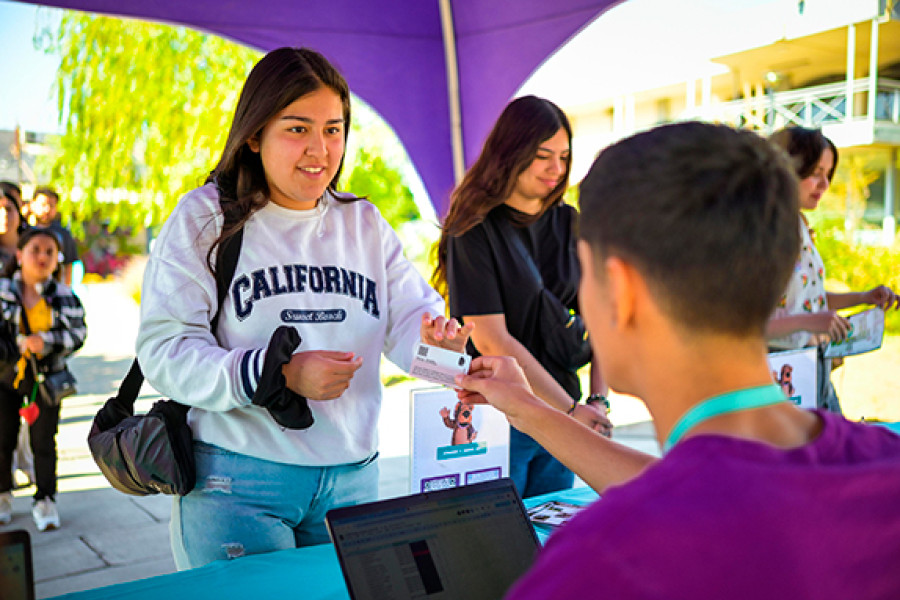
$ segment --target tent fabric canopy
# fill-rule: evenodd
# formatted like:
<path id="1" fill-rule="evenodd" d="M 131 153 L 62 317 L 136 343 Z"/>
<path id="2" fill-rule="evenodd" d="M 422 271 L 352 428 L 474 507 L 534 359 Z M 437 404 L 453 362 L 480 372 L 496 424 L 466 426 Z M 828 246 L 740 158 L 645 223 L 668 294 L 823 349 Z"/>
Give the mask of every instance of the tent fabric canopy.
<path id="1" fill-rule="evenodd" d="M 229 38 L 266 52 L 282 46 L 306 46 L 321 52 L 343 73 L 352 91 L 372 106 L 393 127 L 419 173 L 438 215 L 445 215 L 454 181 L 451 118 L 440 0 L 331 0 L 317 3 L 294 0 L 262 0 L 251 2 L 235 0 L 38 0 L 36 4 L 181 24 Z M 458 71 L 462 149 L 467 166 L 477 157 L 486 135 L 505 104 L 534 70 L 564 43 L 618 0 L 444 0 L 452 12 Z"/>

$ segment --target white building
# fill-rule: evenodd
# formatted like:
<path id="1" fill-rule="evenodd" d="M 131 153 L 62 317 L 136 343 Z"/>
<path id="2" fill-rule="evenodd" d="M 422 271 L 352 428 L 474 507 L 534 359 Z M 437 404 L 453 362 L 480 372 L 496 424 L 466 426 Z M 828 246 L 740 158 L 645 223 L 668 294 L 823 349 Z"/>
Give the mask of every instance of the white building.
<path id="1" fill-rule="evenodd" d="M 550 96 L 568 113 L 575 131 L 573 177 L 582 176 L 593 155 L 603 147 L 634 132 L 667 122 L 695 119 L 720 122 L 758 130 L 762 135 L 791 124 L 819 128 L 840 148 L 839 170 L 832 190 L 863 242 L 891 244 L 895 240 L 898 211 L 898 168 L 900 141 L 900 0 L 774 0 L 754 13 L 731 13 L 732 22 L 712 21 L 702 12 L 703 2 L 658 3 L 659 12 L 681 9 L 680 17 L 695 18 L 692 28 L 672 22 L 671 28 L 681 28 L 665 40 L 662 25 L 647 21 L 647 29 L 631 32 L 642 39 L 642 50 L 629 49 L 625 39 L 623 52 L 644 52 L 666 68 L 642 79 L 638 70 L 630 84 L 595 84 L 587 93 Z M 678 61 L 679 45 L 693 34 L 701 43 L 708 38 L 711 53 L 723 45 L 722 38 L 731 35 L 742 38 L 742 49 L 724 54 L 696 55 L 694 60 Z M 590 80 L 592 67 L 583 62 L 575 73 Z M 654 0 L 642 0 L 643 6 L 651 6 Z M 627 9 L 629 1 L 614 10 Z M 576 38 L 573 48 L 583 42 Z M 665 56 L 670 47 L 673 57 Z"/>

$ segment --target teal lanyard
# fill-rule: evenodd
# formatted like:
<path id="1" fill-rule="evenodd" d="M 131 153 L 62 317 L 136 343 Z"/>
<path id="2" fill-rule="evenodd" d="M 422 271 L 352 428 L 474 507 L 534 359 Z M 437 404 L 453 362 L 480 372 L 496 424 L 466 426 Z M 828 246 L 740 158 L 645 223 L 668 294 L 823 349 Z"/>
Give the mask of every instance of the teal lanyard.
<path id="1" fill-rule="evenodd" d="M 699 424 L 712 418 L 721 415 L 749 409 L 767 406 L 786 401 L 786 397 L 781 389 L 773 385 L 762 386 L 735 391 L 712 397 L 699 403 L 686 412 L 676 423 L 669 435 L 664 445 L 663 451 L 668 452 L 675 444 L 679 442 L 688 431 Z"/>

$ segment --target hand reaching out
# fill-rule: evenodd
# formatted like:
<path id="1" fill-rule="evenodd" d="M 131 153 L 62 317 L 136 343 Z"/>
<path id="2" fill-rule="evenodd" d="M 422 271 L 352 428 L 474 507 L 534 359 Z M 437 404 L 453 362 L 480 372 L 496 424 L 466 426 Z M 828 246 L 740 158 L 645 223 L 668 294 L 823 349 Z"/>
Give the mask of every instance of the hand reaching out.
<path id="1" fill-rule="evenodd" d="M 481 356 L 473 359 L 469 374 L 457 376 L 456 383 L 462 388 L 457 394 L 460 399 L 471 404 L 480 404 L 489 403 L 506 414 L 511 423 L 519 416 L 522 408 L 531 405 L 545 405 L 542 401 L 535 397 L 522 369 L 514 358 Z"/>
<path id="2" fill-rule="evenodd" d="M 607 416 L 605 409 L 594 404 L 580 404 L 575 407 L 572 415 L 575 419 L 595 431 L 606 437 L 610 437 L 614 426 Z"/>
<path id="3" fill-rule="evenodd" d="M 815 335 L 817 340 L 821 342 L 826 341 L 822 337 L 827 336 L 828 340 L 833 342 L 842 341 L 849 335 L 850 325 L 848 319 L 842 316 L 835 310 L 828 310 L 804 315 L 804 325 L 803 329 Z"/>
<path id="4" fill-rule="evenodd" d="M 432 317 L 426 312 L 422 318 L 420 333 L 421 339 L 424 344 L 441 347 L 457 352 L 464 352 L 470 335 L 475 325 L 470 322 L 461 328 L 456 318 L 447 319 L 443 316 Z"/>
<path id="5" fill-rule="evenodd" d="M 494 357 L 482 356 L 473 360 L 469 375 L 456 377 L 456 382 L 462 389 L 457 392 L 458 399 L 471 404 L 481 404 L 488 403 L 505 413 L 509 421 L 514 425 L 519 417 L 530 407 L 548 408 L 546 404 L 535 396 L 518 362 L 513 357 Z M 606 415 L 604 410 L 593 404 L 582 405 L 578 404 L 572 414 L 574 419 L 600 434 L 609 437 L 613 426 Z"/>
<path id="6" fill-rule="evenodd" d="M 318 351 L 308 351 L 294 354 L 289 362 L 282 367 L 287 387 L 298 394 L 312 400 L 329 400 L 337 398 L 348 388 L 353 377 L 362 364 L 362 357 L 355 357 L 352 352 Z"/>
<path id="7" fill-rule="evenodd" d="M 897 309 L 900 305 L 900 299 L 895 292 L 886 286 L 881 285 L 864 293 L 864 303 L 868 304 L 872 304 L 880 307 L 886 311 L 892 308 Z"/>
<path id="8" fill-rule="evenodd" d="M 845 339 L 849 336 L 851 328 L 849 320 L 833 311 L 829 311 L 832 313 L 832 317 L 827 333 L 831 341 L 841 341 Z"/>

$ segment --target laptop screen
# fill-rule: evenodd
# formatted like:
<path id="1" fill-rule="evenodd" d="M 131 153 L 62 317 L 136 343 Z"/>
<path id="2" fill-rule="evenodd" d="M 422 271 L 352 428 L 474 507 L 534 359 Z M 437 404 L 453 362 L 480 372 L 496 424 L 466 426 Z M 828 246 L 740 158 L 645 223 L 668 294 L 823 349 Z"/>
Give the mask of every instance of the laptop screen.
<path id="1" fill-rule="evenodd" d="M 26 530 L 14 530 L 0 533 L 0 600 L 34 600 L 34 586 L 31 557 L 30 537 Z"/>
<path id="2" fill-rule="evenodd" d="M 494 600 L 502 597 L 515 580 L 525 572 L 532 563 L 538 547 L 537 539 L 511 480 L 504 479 L 331 510 L 327 515 L 326 520 L 351 597 L 355 600 L 381 599 L 446 598 L 474 600 Z"/>

